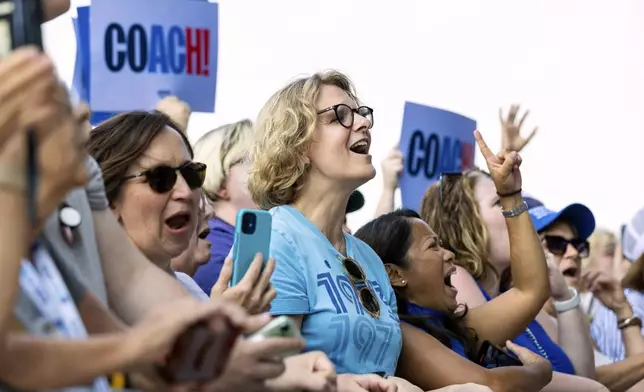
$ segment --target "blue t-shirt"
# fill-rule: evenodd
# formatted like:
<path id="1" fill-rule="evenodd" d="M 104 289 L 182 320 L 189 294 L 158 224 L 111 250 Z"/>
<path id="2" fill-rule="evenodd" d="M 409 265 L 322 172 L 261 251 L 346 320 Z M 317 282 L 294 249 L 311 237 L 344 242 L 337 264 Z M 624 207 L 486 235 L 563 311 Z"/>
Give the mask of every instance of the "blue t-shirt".
<path id="1" fill-rule="evenodd" d="M 359 374 L 383 372 L 394 376 L 402 345 L 402 338 L 394 292 L 383 264 L 375 252 L 367 244 L 352 236 L 345 233 L 347 255 L 359 263 L 380 303 L 380 315 L 377 320 L 367 312 L 359 301 L 357 294 L 344 270 L 343 264 L 338 258 L 340 254 L 322 233 L 295 208 L 288 206 L 271 208 L 272 226 L 270 255 L 276 260 L 276 268 L 271 281 L 278 293 L 271 305 L 271 315 L 303 315 L 302 334 L 307 343 L 307 351 L 320 350 L 326 353 L 336 366 L 338 373 L 352 373 Z"/>
<path id="2" fill-rule="evenodd" d="M 208 262 L 198 268 L 194 276 L 194 280 L 204 292 L 209 296 L 212 288 L 218 279 L 225 260 L 233 246 L 234 238 L 234 227 L 228 223 L 218 218 L 209 220 L 209 226 L 211 230 L 206 239 L 211 242 L 211 256 Z"/>

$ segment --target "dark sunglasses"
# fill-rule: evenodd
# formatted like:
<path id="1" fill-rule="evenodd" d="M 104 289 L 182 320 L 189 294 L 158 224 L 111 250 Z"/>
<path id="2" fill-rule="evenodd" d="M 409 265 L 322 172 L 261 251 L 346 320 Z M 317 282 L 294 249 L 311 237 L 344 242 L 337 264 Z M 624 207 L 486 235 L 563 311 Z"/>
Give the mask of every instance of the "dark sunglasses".
<path id="1" fill-rule="evenodd" d="M 576 239 L 568 240 L 559 236 L 545 236 L 544 239 L 546 246 L 551 253 L 555 255 L 560 256 L 564 255 L 567 249 L 568 245 L 570 245 L 575 248 L 581 258 L 585 258 L 588 257 L 590 248 L 589 242 L 587 241 L 575 238 Z"/>
<path id="2" fill-rule="evenodd" d="M 124 177 L 124 181 L 144 177 L 152 190 L 158 193 L 166 193 L 173 189 L 178 178 L 177 172 L 179 172 L 191 189 L 196 189 L 201 187 L 204 183 L 206 171 L 206 164 L 195 162 L 188 162 L 175 168 L 167 165 L 161 165 L 142 172 Z"/>
<path id="3" fill-rule="evenodd" d="M 367 281 L 365 272 L 356 261 L 349 257 L 342 257 L 338 254 L 338 259 L 342 262 L 345 272 L 349 278 L 354 289 L 357 293 L 361 304 L 366 311 L 374 318 L 380 318 L 380 304 L 375 294 Z"/>
<path id="4" fill-rule="evenodd" d="M 369 120 L 369 124 L 368 129 L 372 128 L 374 123 L 373 116 L 373 109 L 369 107 L 365 106 L 361 106 L 355 109 L 345 104 L 339 104 L 323 109 L 317 112 L 318 115 L 325 113 L 329 111 L 333 111 L 337 120 L 343 127 L 347 128 L 351 128 L 354 123 L 355 113 Z"/>

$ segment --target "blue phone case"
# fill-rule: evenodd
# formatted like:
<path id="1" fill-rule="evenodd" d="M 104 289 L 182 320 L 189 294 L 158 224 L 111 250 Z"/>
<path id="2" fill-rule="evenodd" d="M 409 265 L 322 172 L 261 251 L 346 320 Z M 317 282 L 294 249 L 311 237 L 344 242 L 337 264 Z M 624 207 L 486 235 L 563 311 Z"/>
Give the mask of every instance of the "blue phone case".
<path id="1" fill-rule="evenodd" d="M 233 275 L 231 285 L 236 285 L 244 276 L 248 270 L 256 254 L 261 253 L 264 258 L 264 263 L 268 260 L 270 248 L 272 217 L 269 212 L 261 210 L 246 209 L 242 209 L 237 214 L 235 230 L 235 235 L 232 256 L 233 254 Z M 249 214 L 255 215 L 254 231 L 252 233 L 244 232 L 244 215 Z"/>

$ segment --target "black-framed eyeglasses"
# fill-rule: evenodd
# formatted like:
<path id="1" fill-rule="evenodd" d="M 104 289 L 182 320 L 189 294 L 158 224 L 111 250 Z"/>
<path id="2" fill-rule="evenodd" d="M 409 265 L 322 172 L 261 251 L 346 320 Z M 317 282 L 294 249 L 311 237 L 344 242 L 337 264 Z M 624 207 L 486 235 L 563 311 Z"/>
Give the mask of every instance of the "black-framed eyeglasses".
<path id="1" fill-rule="evenodd" d="M 124 177 L 124 181 L 140 178 L 144 177 L 152 190 L 158 193 L 166 193 L 173 189 L 178 178 L 177 172 L 179 172 L 186 182 L 190 189 L 196 189 L 201 187 L 204 183 L 206 171 L 206 165 L 198 162 L 187 162 L 177 167 L 173 167 L 166 165 L 160 165 L 148 170 Z"/>
<path id="2" fill-rule="evenodd" d="M 458 178 L 462 177 L 463 173 L 461 172 L 445 172 L 440 174 L 439 180 L 440 194 L 440 200 L 441 204 L 444 202 L 445 198 L 445 193 L 448 187 L 447 183 L 450 179 L 454 178 Z"/>
<path id="3" fill-rule="evenodd" d="M 360 265 L 355 260 L 350 257 L 342 257 L 338 254 L 338 259 L 342 262 L 345 272 L 358 296 L 359 301 L 363 307 L 373 318 L 380 318 L 380 304 L 376 295 L 367 280 L 366 274 Z"/>
<path id="4" fill-rule="evenodd" d="M 551 253 L 558 256 L 563 256 L 566 252 L 569 244 L 574 248 L 575 248 L 581 258 L 585 258 L 588 257 L 590 249 L 590 245 L 588 241 L 577 238 L 570 240 L 568 240 L 560 236 L 556 236 L 546 235 L 543 239 L 545 242 L 546 246 Z"/>
<path id="5" fill-rule="evenodd" d="M 337 120 L 343 127 L 348 128 L 352 128 L 354 123 L 355 113 L 369 120 L 369 124 L 368 129 L 372 128 L 374 123 L 373 114 L 373 109 L 367 106 L 361 106 L 354 109 L 349 106 L 345 104 L 338 104 L 318 111 L 317 114 L 319 115 L 331 111 L 333 111 Z"/>

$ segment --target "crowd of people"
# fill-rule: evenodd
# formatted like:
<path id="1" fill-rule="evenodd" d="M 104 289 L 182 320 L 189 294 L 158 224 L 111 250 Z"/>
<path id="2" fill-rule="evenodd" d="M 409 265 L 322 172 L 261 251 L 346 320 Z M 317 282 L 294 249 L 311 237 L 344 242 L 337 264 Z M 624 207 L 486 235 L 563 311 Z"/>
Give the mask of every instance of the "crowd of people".
<path id="1" fill-rule="evenodd" d="M 417 209 L 395 209 L 394 196 L 405 157 L 394 147 L 382 162 L 383 188 L 373 219 L 353 234 L 346 225 L 346 215 L 364 207 L 364 196 L 356 189 L 376 176 L 370 152 L 375 111 L 362 101 L 348 76 L 333 70 L 296 79 L 273 94 L 256 118 L 214 128 L 192 144 L 186 134 L 191 109 L 176 96 L 162 99 L 156 110 L 120 113 L 92 129 L 87 105 L 72 102 L 46 53 L 24 46 L 0 61 L 0 233 L 0 281 L 0 390 L 105 391 L 123 389 L 147 391 L 337 391 L 341 392 L 504 391 L 644 391 L 644 342 L 641 318 L 644 314 L 644 208 L 617 234 L 597 228 L 592 211 L 579 202 L 554 211 L 522 189 L 520 153 L 536 133 L 520 136 L 527 114 L 514 105 L 501 119 L 502 149 L 495 154 L 478 131 L 473 132 L 486 167 L 444 174 L 425 193 Z M 269 210 L 272 220 L 269 254 L 258 254 L 241 280 L 232 285 L 236 216 L 241 209 Z M 183 338 L 202 327 L 218 339 L 199 339 L 198 352 L 214 351 L 221 362 L 215 371 L 182 355 Z M 300 331 L 296 336 L 247 339 L 278 316 L 287 316 Z M 68 1 L 43 0 L 49 20 L 68 10 Z M 207 379 L 169 377 L 173 367 L 210 374 Z M 35 170 L 28 163 L 31 153 L 37 158 Z M 38 141 L 32 150 L 27 142 L 31 135 Z"/>

